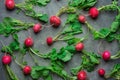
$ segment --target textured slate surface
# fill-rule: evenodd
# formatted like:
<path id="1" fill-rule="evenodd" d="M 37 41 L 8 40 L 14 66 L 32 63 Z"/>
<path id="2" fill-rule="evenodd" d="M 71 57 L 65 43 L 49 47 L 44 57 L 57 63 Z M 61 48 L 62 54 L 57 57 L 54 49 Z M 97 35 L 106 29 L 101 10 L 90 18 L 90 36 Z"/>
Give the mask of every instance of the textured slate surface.
<path id="1" fill-rule="evenodd" d="M 45 53 L 49 51 L 54 47 L 58 49 L 66 45 L 64 42 L 57 42 L 55 43 L 50 47 L 45 44 L 45 40 L 47 36 L 55 36 L 60 29 L 60 27 L 57 29 L 51 28 L 47 28 L 43 30 L 38 34 L 37 35 L 33 33 L 33 32 L 30 28 L 31 35 L 34 39 L 35 44 L 34 47 L 35 48 L 39 49 L 42 52 L 40 53 Z M 88 22 L 89 22 L 98 30 L 103 27 L 108 27 L 110 26 L 112 21 L 113 21 L 116 14 L 116 12 L 101 12 L 98 18 L 99 19 L 94 20 L 89 17 L 87 18 Z M 17 13 L 16 15 L 16 10 L 12 11 L 7 11 L 4 5 L 4 0 L 0 0 L 0 20 L 1 22 L 3 18 L 7 16 L 10 16 L 17 19 L 27 22 L 32 22 L 37 23 L 38 21 L 33 19 L 29 17 L 26 17 L 22 12 L 18 15 Z M 41 7 L 35 7 L 35 9 L 37 12 L 41 12 L 49 14 L 49 16 L 54 15 L 55 15 L 60 8 L 61 7 L 67 4 L 67 0 L 61 0 L 58 2 L 55 0 L 51 0 L 51 2 L 45 7 L 39 8 Z M 105 80 L 101 78 L 100 78 L 97 73 L 98 68 L 104 68 L 106 71 L 106 73 L 110 73 L 109 72 L 115 63 L 120 63 L 120 60 L 111 61 L 107 62 L 107 63 L 102 60 L 100 65 L 96 67 L 94 71 L 90 73 L 88 73 L 88 76 L 89 80 Z M 84 42 L 85 44 L 85 49 L 88 51 L 92 51 L 97 52 L 97 48 L 100 41 L 94 41 L 90 32 L 89 39 Z M 70 72 L 70 68 L 74 67 L 80 64 L 81 60 L 81 55 L 82 54 L 78 53 L 76 54 L 75 54 L 70 62 L 66 63 L 65 69 L 69 74 Z M 105 41 L 102 42 L 104 43 L 100 46 L 102 46 L 100 50 L 101 50 L 101 52 L 105 50 L 109 50 L 111 51 L 112 55 L 118 51 L 118 47 L 117 42 L 108 43 Z M 18 65 L 13 61 L 11 65 L 10 65 L 12 69 L 19 78 L 21 80 L 32 80 L 31 77 L 27 76 L 26 78 L 22 73 L 22 71 Z M 19 41 L 23 44 L 24 39 L 29 35 L 27 31 L 22 31 L 18 33 L 19 35 Z M 34 64 L 34 63 L 29 54 L 30 53 L 27 53 L 24 58 L 24 61 L 27 61 L 29 65 L 33 66 Z M 96 5 L 97 7 L 111 3 L 111 0 L 98 0 L 98 3 Z M 8 44 L 12 41 L 12 38 L 10 37 L 4 38 L 6 37 L 0 36 L 0 40 L 3 40 L 3 42 L 6 46 Z M 46 65 L 50 62 L 43 59 L 36 57 L 39 61 L 40 65 Z M 5 73 L 1 74 L 3 70 L 5 69 L 1 69 L 3 67 L 1 63 L 0 65 L 0 68 L 2 71 L 0 71 L 0 80 L 7 80 L 2 78 L 7 75 L 1 76 Z M 83 25 L 83 34 L 78 36 L 79 37 L 84 36 L 84 34 L 86 34 L 87 29 L 85 25 Z M 54 80 L 62 80 L 61 78 L 56 75 L 53 74 L 53 76 Z M 62 21 L 63 23 L 66 18 L 66 14 L 65 14 L 61 16 Z M 24 1 L 25 0 L 15 0 L 16 4 L 17 3 Z M 15 53 L 16 56 L 19 56 L 20 53 Z M 0 44 L 0 50 L 2 46 Z M 86 14 L 88 13 L 86 12 L 85 12 Z M 43 79 L 38 79 L 41 80 Z"/>

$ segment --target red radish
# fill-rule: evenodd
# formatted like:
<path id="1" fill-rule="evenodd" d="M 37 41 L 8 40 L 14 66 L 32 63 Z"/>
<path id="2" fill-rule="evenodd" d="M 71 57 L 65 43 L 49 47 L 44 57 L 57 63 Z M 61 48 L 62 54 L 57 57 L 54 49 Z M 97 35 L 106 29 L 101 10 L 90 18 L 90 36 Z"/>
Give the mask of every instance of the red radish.
<path id="1" fill-rule="evenodd" d="M 12 59 L 10 55 L 4 55 L 2 58 L 2 63 L 6 65 L 10 64 L 12 60 Z"/>
<path id="2" fill-rule="evenodd" d="M 110 59 L 111 55 L 111 53 L 107 50 L 103 52 L 102 57 L 105 61 L 108 61 Z"/>
<path id="3" fill-rule="evenodd" d="M 31 67 L 29 66 L 25 66 L 23 69 L 24 74 L 27 75 L 31 73 Z"/>
<path id="4" fill-rule="evenodd" d="M 78 45 L 77 43 L 75 47 L 76 51 L 80 51 L 83 50 L 84 46 L 84 44 L 82 43 L 78 43 Z"/>
<path id="5" fill-rule="evenodd" d="M 101 68 L 101 69 L 98 70 L 98 74 L 101 76 L 104 76 L 105 74 L 105 70 Z"/>
<path id="6" fill-rule="evenodd" d="M 26 47 L 30 47 L 33 46 L 33 39 L 31 37 L 27 37 L 24 42 L 24 43 Z"/>
<path id="7" fill-rule="evenodd" d="M 7 9 L 11 10 L 15 8 L 15 1 L 13 0 L 6 0 L 5 3 Z"/>
<path id="8" fill-rule="evenodd" d="M 97 8 L 96 7 L 92 7 L 91 9 L 90 7 L 89 13 L 92 18 L 97 18 L 99 14 L 99 12 Z"/>
<path id="9" fill-rule="evenodd" d="M 84 15 L 79 15 L 79 19 L 78 17 L 79 22 L 84 23 L 85 23 L 86 19 Z"/>
<path id="10" fill-rule="evenodd" d="M 61 19 L 57 16 L 51 16 L 50 19 L 50 24 L 57 28 L 61 23 Z"/>
<path id="11" fill-rule="evenodd" d="M 87 80 L 87 73 L 83 70 L 79 72 L 78 72 L 77 76 L 78 80 Z"/>
<path id="12" fill-rule="evenodd" d="M 53 41 L 53 38 L 51 37 L 47 37 L 46 42 L 48 45 L 52 45 Z"/>
<path id="13" fill-rule="evenodd" d="M 41 24 L 37 23 L 39 24 L 35 24 L 33 27 L 33 31 L 36 33 L 40 32 L 40 31 L 42 28 Z"/>

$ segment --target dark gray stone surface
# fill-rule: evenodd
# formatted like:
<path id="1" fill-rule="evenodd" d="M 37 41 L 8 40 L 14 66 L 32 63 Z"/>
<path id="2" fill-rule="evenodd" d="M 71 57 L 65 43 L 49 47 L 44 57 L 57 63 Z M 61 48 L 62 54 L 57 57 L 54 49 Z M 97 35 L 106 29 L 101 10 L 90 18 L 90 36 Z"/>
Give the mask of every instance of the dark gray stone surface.
<path id="1" fill-rule="evenodd" d="M 63 42 L 57 42 L 55 43 L 51 46 L 50 47 L 45 44 L 45 40 L 47 36 L 56 36 L 61 27 L 55 29 L 51 27 L 52 28 L 46 28 L 43 30 L 38 34 L 34 34 L 32 30 L 30 28 L 31 35 L 34 39 L 34 48 L 40 49 L 41 53 L 45 53 L 49 51 L 54 47 L 58 49 L 62 48 L 60 47 L 67 45 Z M 89 17 L 87 18 L 88 22 L 90 22 L 95 28 L 95 29 L 99 30 L 101 28 L 105 27 L 109 27 L 114 19 L 116 14 L 116 12 L 101 12 L 98 18 L 99 19 L 94 20 Z M 28 22 L 32 22 L 37 23 L 38 21 L 26 16 L 21 12 L 18 16 L 18 14 L 16 14 L 16 10 L 12 11 L 7 11 L 4 5 L 4 0 L 0 0 L 0 20 L 1 22 L 4 17 L 8 16 L 24 21 Z M 41 7 L 35 7 L 35 10 L 38 12 L 40 12 L 49 14 L 49 16 L 54 15 L 55 15 L 60 8 L 61 7 L 66 5 L 67 4 L 67 0 L 60 0 L 58 3 L 57 0 L 51 0 L 51 2 L 45 7 L 39 8 Z M 106 71 L 106 73 L 109 73 L 111 69 L 115 63 L 120 63 L 120 60 L 111 61 L 107 62 L 105 62 L 102 60 L 101 59 L 101 64 L 97 66 L 93 72 L 89 73 L 88 72 L 88 76 L 89 80 L 105 80 L 98 76 L 97 71 L 100 68 L 104 68 Z M 85 49 L 88 51 L 93 51 L 97 53 L 97 48 L 100 41 L 95 41 L 92 36 L 90 31 L 89 39 L 84 42 L 85 44 Z M 66 63 L 65 69 L 69 74 L 70 72 L 70 68 L 74 67 L 80 64 L 81 60 L 81 54 L 79 53 L 77 54 L 75 54 L 70 62 Z M 118 51 L 118 45 L 116 41 L 112 42 L 113 43 L 108 43 L 105 41 L 103 41 L 102 47 L 101 50 L 100 48 L 101 52 L 105 50 L 110 50 L 112 54 L 112 55 Z M 13 61 L 11 65 L 10 65 L 15 74 L 19 77 L 20 80 L 32 80 L 31 77 L 27 76 L 26 78 L 23 74 L 22 71 L 18 65 Z M 19 41 L 23 44 L 25 38 L 29 35 L 27 31 L 22 31 L 18 33 L 19 35 Z M 29 54 L 30 53 L 27 53 L 24 58 L 24 61 L 27 61 L 30 66 L 33 66 L 34 64 L 34 63 L 32 59 Z M 98 0 L 98 3 L 95 5 L 98 7 L 111 3 L 112 0 Z M 6 37 L 0 36 L 0 40 L 3 40 L 3 42 L 5 45 L 9 44 L 12 40 L 12 38 L 10 37 L 4 38 Z M 43 59 L 36 57 L 40 64 L 41 65 L 46 65 L 50 62 Z M 84 34 L 86 34 L 87 29 L 85 25 L 83 25 L 83 34 L 78 36 L 79 37 L 84 36 Z M 53 74 L 53 80 L 62 80 L 61 78 L 56 75 Z M 65 14 L 61 16 L 62 21 L 64 24 L 64 20 L 66 19 L 66 14 Z M 2 73 L 0 69 L 0 80 L 6 80 L 1 78 L 5 76 L 2 76 L 1 73 Z M 17 3 L 24 1 L 25 0 L 15 0 L 16 4 Z M 20 53 L 15 53 L 16 56 L 19 56 Z M 1 63 L 0 65 L 0 68 L 3 67 Z M 0 50 L 2 46 L 3 45 L 0 45 Z M 88 13 L 86 12 L 85 12 L 86 14 Z M 2 72 L 4 70 L 3 68 Z M 40 79 L 38 80 L 43 80 L 41 79 Z"/>

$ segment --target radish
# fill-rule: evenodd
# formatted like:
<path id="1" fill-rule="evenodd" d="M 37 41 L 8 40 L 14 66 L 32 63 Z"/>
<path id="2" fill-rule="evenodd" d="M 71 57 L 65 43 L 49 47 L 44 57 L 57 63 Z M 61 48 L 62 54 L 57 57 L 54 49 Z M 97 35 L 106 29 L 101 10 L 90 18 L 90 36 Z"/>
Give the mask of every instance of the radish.
<path id="1" fill-rule="evenodd" d="M 98 70 L 98 74 L 101 76 L 104 76 L 105 74 L 105 70 L 101 68 L 101 69 Z"/>
<path id="2" fill-rule="evenodd" d="M 103 52 L 102 56 L 103 60 L 108 61 L 110 59 L 111 55 L 111 53 L 107 50 Z"/>
<path id="3" fill-rule="evenodd" d="M 79 72 L 78 71 L 77 78 L 79 80 L 87 80 L 87 73 L 83 70 Z"/>
<path id="4" fill-rule="evenodd" d="M 99 14 L 99 10 L 95 7 L 91 7 L 93 8 L 90 8 L 89 13 L 92 18 L 97 18 Z"/>
<path id="5" fill-rule="evenodd" d="M 31 73 L 31 67 L 29 66 L 25 66 L 23 69 L 24 74 L 27 75 Z"/>
<path id="6" fill-rule="evenodd" d="M 57 16 L 51 16 L 50 19 L 50 24 L 54 26 L 56 29 L 61 23 L 61 19 Z"/>
<path id="7" fill-rule="evenodd" d="M 7 9 L 11 10 L 15 8 L 15 1 L 13 0 L 5 0 L 5 5 Z"/>
<path id="8" fill-rule="evenodd" d="M 79 22 L 84 23 L 85 23 L 86 19 L 84 15 L 79 15 L 79 19 L 78 17 Z"/>
<path id="9" fill-rule="evenodd" d="M 31 37 L 27 37 L 24 42 L 24 43 L 26 47 L 30 47 L 33 46 L 33 39 Z"/>
<path id="10" fill-rule="evenodd" d="M 12 59 L 10 55 L 4 55 L 2 58 L 2 63 L 6 65 L 10 64 L 12 60 Z"/>
<path id="11" fill-rule="evenodd" d="M 46 42 L 48 45 L 52 45 L 53 41 L 53 38 L 51 37 L 47 37 Z"/>
<path id="12" fill-rule="evenodd" d="M 78 43 L 78 45 L 77 43 L 75 47 L 76 51 L 80 51 L 83 50 L 84 46 L 84 44 L 82 43 Z"/>
<path id="13" fill-rule="evenodd" d="M 42 28 L 41 24 L 38 23 L 33 26 L 33 31 L 36 33 L 41 32 L 39 31 L 43 29 Z"/>

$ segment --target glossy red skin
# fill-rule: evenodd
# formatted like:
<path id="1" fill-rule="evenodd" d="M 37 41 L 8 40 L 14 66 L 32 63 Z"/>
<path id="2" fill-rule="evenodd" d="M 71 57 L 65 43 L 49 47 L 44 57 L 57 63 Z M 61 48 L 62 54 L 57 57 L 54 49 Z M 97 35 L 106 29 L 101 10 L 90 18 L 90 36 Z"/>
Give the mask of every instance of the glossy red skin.
<path id="1" fill-rule="evenodd" d="M 10 55 L 4 55 L 2 58 L 2 63 L 6 65 L 10 64 L 12 60 L 12 59 Z"/>
<path id="2" fill-rule="evenodd" d="M 13 0 L 6 0 L 5 3 L 6 8 L 10 10 L 13 10 L 15 7 L 15 1 Z"/>
<path id="3" fill-rule="evenodd" d="M 53 38 L 51 37 L 47 37 L 46 42 L 48 45 L 52 45 L 53 41 Z"/>
<path id="4" fill-rule="evenodd" d="M 84 44 L 82 43 L 78 43 L 78 45 L 77 43 L 75 47 L 76 51 L 80 51 L 84 49 Z"/>
<path id="5" fill-rule="evenodd" d="M 42 28 L 41 24 L 38 23 L 33 26 L 33 31 L 36 33 L 40 32 Z"/>
<path id="6" fill-rule="evenodd" d="M 101 68 L 101 69 L 98 70 L 98 74 L 101 76 L 104 76 L 105 74 L 105 70 Z"/>
<path id="7" fill-rule="evenodd" d="M 110 60 L 111 54 L 108 50 L 107 50 L 103 52 L 102 56 L 103 60 L 107 61 Z"/>
<path id="8" fill-rule="evenodd" d="M 91 9 L 90 7 L 89 13 L 92 18 L 97 18 L 99 14 L 99 12 L 97 8 L 96 7 L 92 7 Z"/>
<path id="9" fill-rule="evenodd" d="M 26 47 L 30 47 L 33 46 L 33 39 L 30 37 L 29 37 L 25 39 L 24 43 Z"/>
<path id="10" fill-rule="evenodd" d="M 29 75 L 31 72 L 31 67 L 29 66 L 25 66 L 23 69 L 23 71 L 25 75 Z"/>
<path id="11" fill-rule="evenodd" d="M 86 19 L 84 15 L 79 15 L 79 19 L 78 17 L 79 22 L 84 23 L 85 23 Z"/>
<path id="12" fill-rule="evenodd" d="M 86 72 L 82 70 L 83 71 L 78 72 L 77 77 L 78 80 L 87 80 L 87 73 Z"/>
<path id="13" fill-rule="evenodd" d="M 51 16 L 50 19 L 50 24 L 54 26 L 56 29 L 59 25 L 60 27 L 61 21 L 61 19 L 57 16 Z"/>

